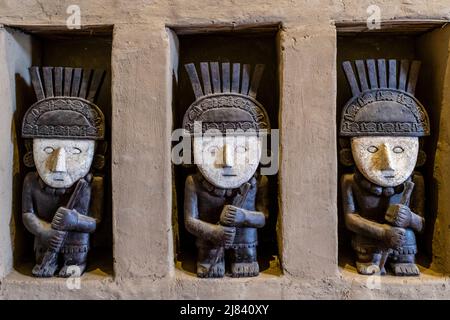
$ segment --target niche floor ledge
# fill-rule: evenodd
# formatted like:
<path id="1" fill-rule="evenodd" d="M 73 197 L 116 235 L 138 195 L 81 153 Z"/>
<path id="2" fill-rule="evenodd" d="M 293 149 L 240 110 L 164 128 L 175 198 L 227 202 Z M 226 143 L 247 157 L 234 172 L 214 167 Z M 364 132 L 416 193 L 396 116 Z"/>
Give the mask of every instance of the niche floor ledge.
<path id="1" fill-rule="evenodd" d="M 25 283 L 32 285 L 37 284 L 57 284 L 66 282 L 67 278 L 54 277 L 50 278 L 37 278 L 30 275 L 23 274 L 21 271 L 13 270 L 2 280 L 2 284 Z M 96 269 L 84 273 L 82 277 L 81 276 L 81 281 L 113 281 L 113 276 L 106 273 L 100 269 Z"/>
<path id="2" fill-rule="evenodd" d="M 83 278 L 80 290 L 69 290 L 64 279 L 28 279 L 18 282 L 11 279 L 12 275 L 2 281 L 0 288 L 0 299 L 182 299 L 213 299 L 232 300 L 255 299 L 400 299 L 450 299 L 450 279 L 446 277 L 433 277 L 429 275 L 424 275 L 418 278 L 408 278 L 382 277 L 379 286 L 372 285 L 367 281 L 368 277 L 345 271 L 340 275 L 312 279 L 294 278 L 288 275 L 280 277 L 268 275 L 261 275 L 255 278 L 246 278 L 200 279 L 186 274 L 176 269 L 172 277 L 156 278 L 123 279 L 117 278 L 113 281 L 108 277 L 98 281 L 85 280 L 94 278 Z M 425 280 L 426 277 L 432 277 L 431 281 Z"/>
<path id="3" fill-rule="evenodd" d="M 412 285 L 416 286 L 424 283 L 439 284 L 450 284 L 450 277 L 443 275 L 445 274 L 438 273 L 430 269 L 418 265 L 421 273 L 419 276 L 412 277 L 408 277 L 396 276 L 389 274 L 381 276 L 368 276 L 359 274 L 354 266 L 348 265 L 343 266 L 345 267 L 339 267 L 343 280 L 351 282 L 368 283 L 374 283 L 374 278 L 378 278 L 378 283 L 386 285 L 390 284 L 395 285 Z"/>

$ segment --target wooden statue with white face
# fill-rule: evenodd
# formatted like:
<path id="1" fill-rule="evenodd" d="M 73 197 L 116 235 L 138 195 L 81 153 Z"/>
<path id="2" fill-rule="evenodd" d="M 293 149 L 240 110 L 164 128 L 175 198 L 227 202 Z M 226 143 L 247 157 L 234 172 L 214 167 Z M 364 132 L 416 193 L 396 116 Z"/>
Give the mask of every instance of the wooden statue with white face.
<path id="1" fill-rule="evenodd" d="M 104 139 L 104 118 L 102 112 L 93 102 L 104 74 L 101 70 L 93 73 L 89 70 L 57 67 L 48 67 L 42 68 L 34 67 L 30 69 L 33 84 L 38 100 L 27 112 L 23 120 L 22 136 L 27 139 L 32 139 L 32 159 L 37 171 L 28 173 L 24 181 L 22 197 L 22 216 L 25 227 L 35 236 L 34 246 L 36 259 L 36 264 L 32 271 L 35 277 L 52 277 L 56 272 L 59 277 L 68 277 L 72 275 L 80 275 L 85 271 L 90 245 L 90 234 L 94 232 L 101 219 L 103 203 L 103 178 L 90 173 L 96 147 L 96 141 Z M 41 73 L 45 81 L 41 82 Z M 92 76 L 90 86 L 87 84 Z"/>
<path id="2" fill-rule="evenodd" d="M 424 181 L 422 175 L 414 170 L 416 166 L 419 153 L 419 138 L 429 134 L 429 122 L 425 109 L 414 96 L 414 91 L 420 63 L 401 60 L 401 74 L 397 76 L 397 61 L 389 60 L 389 77 L 387 77 L 385 59 L 354 62 L 359 76 L 359 84 L 356 79 L 351 62 L 344 62 L 343 66 L 354 97 L 343 108 L 340 131 L 341 139 L 349 139 L 349 145 L 351 150 L 347 150 L 346 163 L 350 157 L 354 163 L 354 173 L 342 175 L 341 187 L 346 227 L 353 233 L 352 246 L 356 254 L 356 266 L 359 273 L 368 275 L 375 274 L 385 274 L 387 261 L 394 275 L 403 276 L 417 276 L 420 272 L 415 263 L 417 248 L 415 233 L 422 232 L 424 228 Z M 346 150 L 341 150 L 341 156 L 345 154 Z M 369 73 L 367 80 L 366 69 Z"/>
<path id="3" fill-rule="evenodd" d="M 227 79 L 220 77 L 218 62 L 201 63 L 203 90 L 199 81 L 195 67 L 192 63 L 186 66 L 197 100 L 189 107 L 184 117 L 183 126 L 187 135 L 193 138 L 193 146 L 194 162 L 198 169 L 198 173 L 186 177 L 184 211 L 186 229 L 197 238 L 196 244 L 198 249 L 197 266 L 197 276 L 207 278 L 223 277 L 225 273 L 225 251 L 229 251 L 231 277 L 250 277 L 259 275 L 259 268 L 256 251 L 258 243 L 257 229 L 263 227 L 268 214 L 267 191 L 268 184 L 267 177 L 259 175 L 257 171 L 261 156 L 261 136 L 269 127 L 267 114 L 260 104 L 255 100 L 257 84 L 262 73 L 262 65 L 256 66 L 253 85 L 249 87 L 250 65 L 243 65 L 243 86 L 239 89 L 239 80 L 240 64 L 233 64 L 233 72 L 239 76 L 233 78 L 238 84 L 232 83 L 233 93 L 225 88 L 231 84 L 223 83 L 224 93 L 220 84 L 220 79 Z M 229 75 L 230 63 L 222 63 L 222 72 Z M 213 88 L 211 88 L 209 70 L 211 69 Z"/>

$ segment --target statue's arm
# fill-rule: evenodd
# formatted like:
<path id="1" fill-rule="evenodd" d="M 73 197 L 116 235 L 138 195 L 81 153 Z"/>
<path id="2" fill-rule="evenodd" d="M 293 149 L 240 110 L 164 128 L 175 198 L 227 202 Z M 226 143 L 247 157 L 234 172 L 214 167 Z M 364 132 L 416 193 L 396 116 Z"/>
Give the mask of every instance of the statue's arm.
<path id="1" fill-rule="evenodd" d="M 268 178 L 264 176 L 260 178 L 256 187 L 256 199 L 248 199 L 255 202 L 255 207 L 256 211 L 249 210 L 232 205 L 225 205 L 221 214 L 220 221 L 222 225 L 236 227 L 240 227 L 261 228 L 264 226 L 269 213 L 268 196 Z"/>
<path id="2" fill-rule="evenodd" d="M 245 218 L 243 225 L 244 227 L 248 227 L 261 228 L 265 225 L 265 222 L 268 217 L 269 213 L 268 192 L 268 179 L 266 176 L 262 176 L 259 180 L 257 185 L 256 202 L 256 211 L 244 210 Z"/>
<path id="3" fill-rule="evenodd" d="M 64 207 L 59 207 L 52 221 L 52 227 L 57 230 L 64 231 L 70 231 L 84 233 L 91 233 L 95 232 L 97 225 L 101 220 L 103 209 L 103 177 L 92 177 L 90 188 L 85 188 L 79 200 L 80 201 L 88 204 L 89 207 L 87 215 L 81 214 L 75 209 L 68 209 Z"/>
<path id="4" fill-rule="evenodd" d="M 27 230 L 35 236 L 40 236 L 45 232 L 51 229 L 51 225 L 47 222 L 37 216 L 35 212 L 33 200 L 33 185 L 32 181 L 35 173 L 28 173 L 24 181 L 22 195 L 22 219 L 25 226 Z"/>
<path id="5" fill-rule="evenodd" d="M 213 224 L 203 221 L 199 219 L 198 205 L 198 201 L 197 194 L 195 188 L 195 183 L 192 176 L 188 176 L 186 180 L 185 187 L 184 212 L 185 228 L 192 234 L 197 237 L 217 244 L 221 244 L 224 240 L 224 233 L 228 231 L 222 226 Z"/>
<path id="6" fill-rule="evenodd" d="M 95 232 L 98 223 L 100 223 L 102 219 L 104 203 L 104 181 L 103 177 L 99 176 L 94 176 L 92 179 L 91 188 L 88 195 L 90 202 L 89 212 L 87 216 L 78 214 L 78 222 L 75 231 L 80 232 L 87 233 L 91 233 Z"/>
<path id="7" fill-rule="evenodd" d="M 423 232 L 425 225 L 424 212 L 425 214 L 425 192 L 424 179 L 421 174 L 416 172 L 413 176 L 414 188 L 411 200 L 411 218 L 410 227 L 414 230 L 418 232 Z"/>
<path id="8" fill-rule="evenodd" d="M 343 176 L 341 182 L 342 195 L 342 199 L 344 210 L 344 215 L 346 227 L 353 232 L 361 235 L 380 240 L 384 240 L 385 232 L 387 225 L 380 224 L 370 220 L 361 217 L 357 211 L 352 189 L 353 179 L 352 175 L 347 174 Z"/>

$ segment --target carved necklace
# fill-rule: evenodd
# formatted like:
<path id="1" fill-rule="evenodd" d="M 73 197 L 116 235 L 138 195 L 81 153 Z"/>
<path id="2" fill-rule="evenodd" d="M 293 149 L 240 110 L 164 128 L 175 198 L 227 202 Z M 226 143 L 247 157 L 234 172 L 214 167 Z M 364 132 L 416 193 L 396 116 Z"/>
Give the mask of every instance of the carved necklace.
<path id="1" fill-rule="evenodd" d="M 236 188 L 232 189 L 220 188 L 215 186 L 206 180 L 200 172 L 198 172 L 198 178 L 203 187 L 211 194 L 216 196 L 223 197 L 229 197 L 233 196 L 237 194 L 241 187 Z M 257 173 L 255 173 L 252 178 L 248 181 L 251 184 L 252 188 L 256 185 L 257 179 Z"/>
<path id="2" fill-rule="evenodd" d="M 371 182 L 364 177 L 358 170 L 355 170 L 355 180 L 358 185 L 363 189 L 368 192 L 378 196 L 384 196 L 389 197 L 395 194 L 397 194 L 403 192 L 404 187 L 403 183 L 397 186 L 393 187 L 383 187 Z M 406 180 L 409 181 L 411 180 L 411 177 Z"/>

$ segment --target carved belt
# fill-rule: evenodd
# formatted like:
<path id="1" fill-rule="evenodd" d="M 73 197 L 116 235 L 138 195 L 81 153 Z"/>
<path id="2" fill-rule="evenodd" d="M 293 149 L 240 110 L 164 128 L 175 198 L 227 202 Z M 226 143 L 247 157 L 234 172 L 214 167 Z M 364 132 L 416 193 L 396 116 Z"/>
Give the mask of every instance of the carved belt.
<path id="1" fill-rule="evenodd" d="M 257 247 L 258 243 L 256 240 L 255 242 L 249 243 L 240 243 L 234 244 L 229 247 L 230 249 L 234 249 L 249 248 Z"/>
<path id="2" fill-rule="evenodd" d="M 65 245 L 61 248 L 60 253 L 86 253 L 88 252 L 90 248 L 89 245 Z M 35 245 L 35 251 L 41 253 L 45 253 L 47 250 L 47 248 L 43 246 L 39 245 Z"/>
<path id="3" fill-rule="evenodd" d="M 67 245 L 62 247 L 60 252 L 63 253 L 87 253 L 89 250 L 89 245 Z"/>
<path id="4" fill-rule="evenodd" d="M 257 247 L 258 243 L 257 239 L 256 241 L 255 241 L 248 243 L 235 243 L 225 249 L 231 249 L 250 248 Z M 204 248 L 216 248 L 221 246 L 219 245 L 215 245 L 209 242 L 206 242 L 199 239 L 197 239 L 196 243 L 197 247 Z"/>

